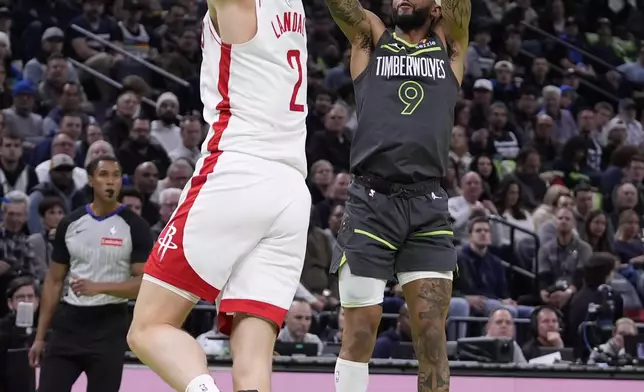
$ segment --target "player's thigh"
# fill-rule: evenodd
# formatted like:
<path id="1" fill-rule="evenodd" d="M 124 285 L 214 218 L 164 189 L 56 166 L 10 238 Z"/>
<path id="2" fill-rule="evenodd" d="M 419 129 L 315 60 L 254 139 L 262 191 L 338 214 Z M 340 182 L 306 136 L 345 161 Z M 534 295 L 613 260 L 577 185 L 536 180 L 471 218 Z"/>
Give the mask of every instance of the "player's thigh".
<path id="1" fill-rule="evenodd" d="M 276 209 L 280 208 L 279 203 L 270 204 L 267 199 L 275 195 L 267 195 L 265 190 L 269 184 L 274 182 L 272 178 L 261 171 L 256 171 L 253 165 L 243 162 L 234 154 L 221 154 L 213 173 L 203 176 L 196 175 L 184 192 L 177 209 L 159 237 L 150 255 L 145 271 L 146 275 L 154 278 L 153 283 L 165 282 L 168 288 L 194 302 L 200 298 L 213 302 L 229 278 L 236 263 L 246 257 L 263 237 L 277 214 Z"/>
<path id="2" fill-rule="evenodd" d="M 302 178 L 283 177 L 285 190 L 282 196 L 288 203 L 279 213 L 261 240 L 256 245 L 252 251 L 236 264 L 221 294 L 219 308 L 220 312 L 225 314 L 242 313 L 262 318 L 273 323 L 279 328 L 282 324 L 285 315 L 290 306 L 298 286 L 304 262 L 307 240 L 311 204 L 310 195 Z"/>
<path id="3" fill-rule="evenodd" d="M 403 241 L 407 231 L 403 215 L 399 212 L 394 199 L 374 192 L 358 184 L 352 183 L 349 190 L 349 199 L 346 204 L 342 225 L 337 237 L 337 245 L 333 252 L 331 272 L 338 274 L 345 265 L 349 265 L 353 276 L 386 280 L 393 278 L 395 257 Z"/>

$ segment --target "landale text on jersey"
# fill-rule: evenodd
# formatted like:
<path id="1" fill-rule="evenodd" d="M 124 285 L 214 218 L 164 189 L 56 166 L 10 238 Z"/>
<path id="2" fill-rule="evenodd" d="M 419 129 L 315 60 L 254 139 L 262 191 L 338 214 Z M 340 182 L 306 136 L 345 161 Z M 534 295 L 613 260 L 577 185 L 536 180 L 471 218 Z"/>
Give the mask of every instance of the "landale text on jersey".
<path id="1" fill-rule="evenodd" d="M 284 33 L 293 32 L 298 33 L 304 37 L 305 35 L 305 23 L 306 19 L 301 13 L 295 12 L 284 12 L 283 15 L 275 15 L 274 21 L 271 21 L 271 24 L 276 37 L 279 39 Z"/>

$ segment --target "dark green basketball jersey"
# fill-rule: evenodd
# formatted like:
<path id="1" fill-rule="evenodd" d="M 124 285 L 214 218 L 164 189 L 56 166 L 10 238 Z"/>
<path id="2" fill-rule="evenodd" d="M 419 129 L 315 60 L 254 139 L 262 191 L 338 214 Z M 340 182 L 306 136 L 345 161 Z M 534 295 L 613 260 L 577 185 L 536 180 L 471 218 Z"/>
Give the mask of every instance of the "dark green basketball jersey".
<path id="1" fill-rule="evenodd" d="M 446 176 L 448 164 L 448 155 L 454 116 L 454 107 L 459 95 L 459 84 L 450 67 L 450 59 L 446 49 L 438 37 L 432 36 L 415 45 L 409 44 L 387 30 L 377 44 L 367 69 L 354 80 L 358 123 L 358 127 L 352 142 L 351 161 L 352 172 L 357 175 L 369 175 L 399 183 L 413 183 Z"/>

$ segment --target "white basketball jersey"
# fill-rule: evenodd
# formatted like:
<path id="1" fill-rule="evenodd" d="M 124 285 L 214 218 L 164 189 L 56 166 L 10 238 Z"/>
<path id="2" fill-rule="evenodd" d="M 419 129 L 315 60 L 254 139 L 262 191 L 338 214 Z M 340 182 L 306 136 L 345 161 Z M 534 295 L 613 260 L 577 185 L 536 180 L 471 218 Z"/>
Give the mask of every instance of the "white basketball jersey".
<path id="1" fill-rule="evenodd" d="M 209 14 L 203 20 L 202 44 L 203 58 L 200 84 L 201 96 L 204 106 L 204 119 L 212 126 L 202 149 L 203 155 L 228 151 L 242 153 L 284 163 L 297 169 L 306 177 L 306 161 L 305 150 L 307 103 L 307 53 L 304 8 L 301 0 L 256 0 L 257 33 L 249 42 L 242 44 L 228 44 L 223 42 L 213 27 Z"/>

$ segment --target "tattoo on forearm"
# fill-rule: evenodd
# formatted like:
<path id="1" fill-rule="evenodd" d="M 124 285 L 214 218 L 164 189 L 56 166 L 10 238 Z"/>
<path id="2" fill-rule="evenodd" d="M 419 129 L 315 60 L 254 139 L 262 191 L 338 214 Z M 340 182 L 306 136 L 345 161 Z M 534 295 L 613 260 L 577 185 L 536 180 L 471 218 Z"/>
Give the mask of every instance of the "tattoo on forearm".
<path id="1" fill-rule="evenodd" d="M 415 345 L 419 363 L 418 392 L 448 392 L 450 372 L 446 349 L 445 326 L 445 321 L 449 307 L 452 290 L 452 281 L 445 279 L 430 279 L 422 285 L 416 301 L 419 321 Z"/>
<path id="2" fill-rule="evenodd" d="M 357 31 L 362 23 L 367 23 L 365 12 L 358 0 L 326 0 L 327 5 L 333 18 L 339 25 L 345 34 L 353 32 L 357 32 L 357 43 L 361 48 L 366 49 L 371 47 L 371 37 L 358 31 Z"/>
<path id="3" fill-rule="evenodd" d="M 453 23 L 455 28 L 467 31 L 471 15 L 471 0 L 444 0 L 442 6 L 442 14 L 443 18 Z"/>

